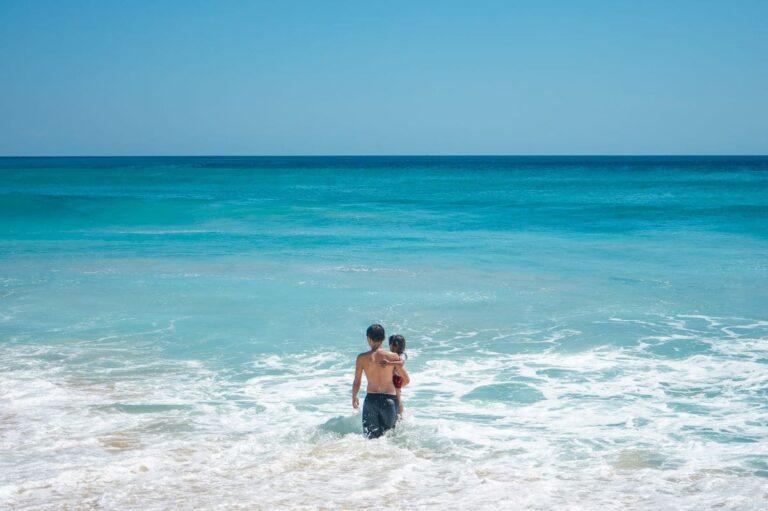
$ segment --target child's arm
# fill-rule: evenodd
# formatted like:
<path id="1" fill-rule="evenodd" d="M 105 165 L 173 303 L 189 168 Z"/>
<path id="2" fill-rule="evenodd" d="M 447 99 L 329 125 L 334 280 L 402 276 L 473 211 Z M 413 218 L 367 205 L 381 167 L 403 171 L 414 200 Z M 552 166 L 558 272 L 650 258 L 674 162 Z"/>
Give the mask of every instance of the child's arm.
<path id="1" fill-rule="evenodd" d="M 398 359 L 391 359 L 385 358 L 380 361 L 379 364 L 383 366 L 389 365 L 402 366 L 404 365 L 404 360 L 398 355 L 394 355 L 398 357 L 396 358 Z"/>

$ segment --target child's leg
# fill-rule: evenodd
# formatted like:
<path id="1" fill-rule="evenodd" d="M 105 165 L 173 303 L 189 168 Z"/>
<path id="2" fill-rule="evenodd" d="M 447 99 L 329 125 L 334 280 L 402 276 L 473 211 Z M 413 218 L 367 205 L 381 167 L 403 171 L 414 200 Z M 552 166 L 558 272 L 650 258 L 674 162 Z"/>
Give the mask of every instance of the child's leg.
<path id="1" fill-rule="evenodd" d="M 401 390 L 400 388 L 396 388 L 396 393 L 398 408 L 398 415 L 402 415 L 404 409 L 401 398 Z"/>

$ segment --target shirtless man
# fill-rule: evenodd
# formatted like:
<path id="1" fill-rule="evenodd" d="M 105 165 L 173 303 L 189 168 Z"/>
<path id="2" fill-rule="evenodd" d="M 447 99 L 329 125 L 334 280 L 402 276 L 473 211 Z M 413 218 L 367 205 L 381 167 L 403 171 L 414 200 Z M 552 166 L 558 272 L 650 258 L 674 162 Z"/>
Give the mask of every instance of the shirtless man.
<path id="1" fill-rule="evenodd" d="M 362 416 L 364 435 L 368 438 L 379 438 L 386 431 L 394 427 L 397 419 L 398 408 L 396 394 L 396 389 L 393 382 L 394 364 L 400 361 L 398 354 L 382 349 L 382 344 L 385 338 L 384 328 L 378 324 L 373 324 L 366 331 L 367 340 L 371 350 L 357 355 L 354 381 L 352 391 L 352 404 L 354 409 L 358 409 L 359 405 L 358 393 L 361 385 L 361 379 L 364 371 L 367 381 L 366 396 L 364 402 Z M 398 371 L 403 379 L 403 386 L 409 382 L 409 377 L 404 367 L 398 366 Z"/>

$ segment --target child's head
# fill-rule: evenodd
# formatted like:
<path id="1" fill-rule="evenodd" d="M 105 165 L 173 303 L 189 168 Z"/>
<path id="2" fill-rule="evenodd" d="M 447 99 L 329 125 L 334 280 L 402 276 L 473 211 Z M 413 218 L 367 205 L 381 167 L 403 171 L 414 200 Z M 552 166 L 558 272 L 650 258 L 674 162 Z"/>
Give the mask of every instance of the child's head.
<path id="1" fill-rule="evenodd" d="M 389 337 L 389 346 L 391 351 L 398 354 L 398 355 L 402 355 L 405 350 L 406 346 L 406 340 L 402 335 L 396 334 Z"/>

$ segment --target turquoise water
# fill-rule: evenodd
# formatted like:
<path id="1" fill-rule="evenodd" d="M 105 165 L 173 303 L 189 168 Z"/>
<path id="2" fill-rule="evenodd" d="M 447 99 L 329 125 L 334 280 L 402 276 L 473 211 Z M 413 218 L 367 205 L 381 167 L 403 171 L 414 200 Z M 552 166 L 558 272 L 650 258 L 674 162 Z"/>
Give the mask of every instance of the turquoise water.
<path id="1" fill-rule="evenodd" d="M 0 508 L 100 507 L 110 509 L 219 508 L 390 508 L 491 509 L 509 501 L 524 509 L 765 509 L 768 499 L 768 158 L 102 158 L 0 159 Z M 406 417 L 390 437 L 369 442 L 360 437 L 360 417 L 349 406 L 354 356 L 365 348 L 364 329 L 372 321 L 407 337 L 412 385 L 405 390 Z"/>

